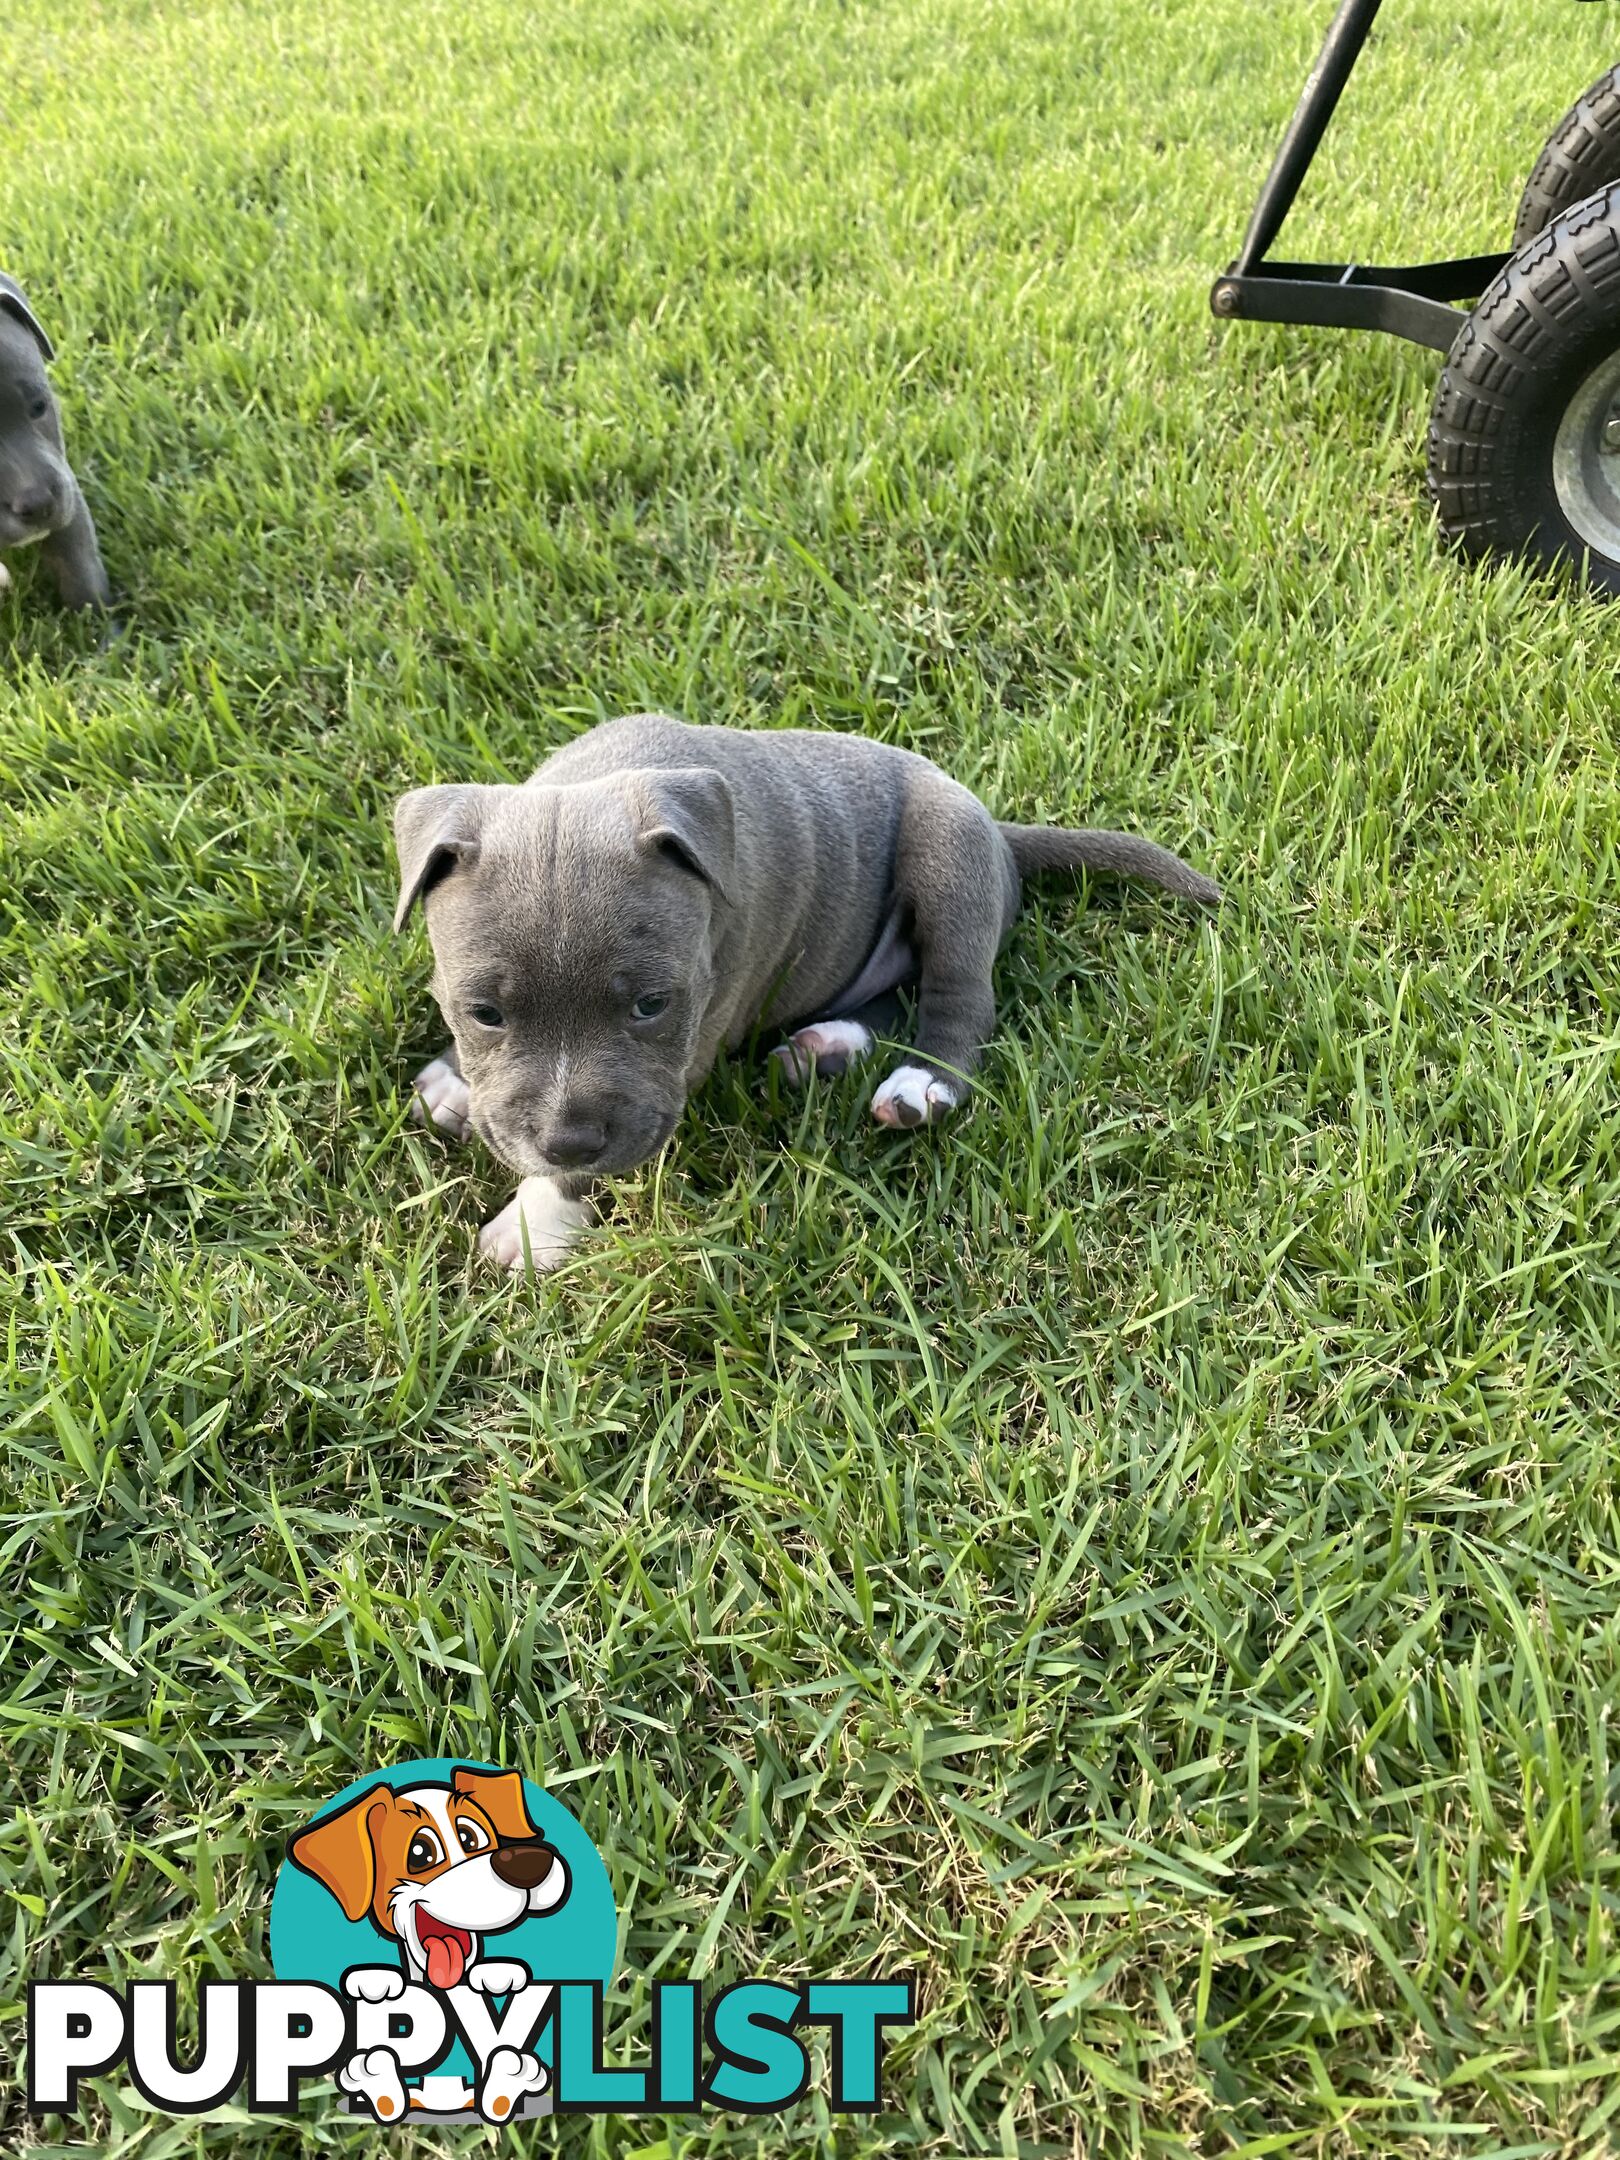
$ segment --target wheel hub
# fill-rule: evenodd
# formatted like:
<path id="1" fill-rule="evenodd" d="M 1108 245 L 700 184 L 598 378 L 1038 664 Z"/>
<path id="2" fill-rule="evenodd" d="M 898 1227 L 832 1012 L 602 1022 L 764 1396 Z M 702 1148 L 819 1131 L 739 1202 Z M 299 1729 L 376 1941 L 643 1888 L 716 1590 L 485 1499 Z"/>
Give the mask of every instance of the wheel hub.
<path id="1" fill-rule="evenodd" d="M 1560 420 L 1553 448 L 1553 478 L 1558 501 L 1571 528 L 1589 548 L 1613 562 L 1620 562 L 1620 354 L 1618 350 L 1599 364 L 1578 388 Z"/>

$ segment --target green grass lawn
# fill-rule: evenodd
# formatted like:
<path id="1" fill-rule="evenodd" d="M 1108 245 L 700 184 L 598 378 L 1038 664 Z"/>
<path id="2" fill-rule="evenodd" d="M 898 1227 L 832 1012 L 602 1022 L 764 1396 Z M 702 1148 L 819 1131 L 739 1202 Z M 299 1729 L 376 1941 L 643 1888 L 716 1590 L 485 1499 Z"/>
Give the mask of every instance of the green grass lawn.
<path id="1" fill-rule="evenodd" d="M 512 2145 L 604 2154 L 1603 2155 L 1620 2151 L 1617 1397 L 1620 1393 L 1616 616 L 1565 589 L 1443 558 L 1421 499 L 1433 356 L 1380 339 L 1215 325 L 1206 310 L 1326 17 L 1326 2 L 545 0 L 23 3 L 7 13 L 0 251 L 57 338 L 68 434 L 136 629 L 110 651 L 53 612 L 27 563 L 0 614 L 0 911 L 6 1170 L 0 2048 L 14 2068 L 28 1977 L 267 1974 L 266 1901 L 283 1837 L 351 1776 L 403 1756 L 458 1752 L 521 1763 L 578 1811 L 610 1862 L 625 1930 L 614 2045 L 645 2049 L 648 1976 L 917 1972 L 924 2015 L 891 2049 L 884 2118 L 542 2123 Z M 1129 825 L 1183 850 L 1227 885 L 1212 924 L 1139 893 L 1046 883 L 999 970 L 1003 1020 L 971 1115 L 937 1135 L 880 1133 L 855 1081 L 786 1102 L 739 1058 L 562 1277 L 529 1288 L 477 1272 L 472 1242 L 510 1180 L 405 1122 L 408 1076 L 440 1042 L 422 933 L 392 938 L 391 799 L 431 778 L 517 778 L 572 730 L 649 703 L 729 724 L 858 730 L 928 751 L 1008 816 Z M 1544 133 L 1616 51 L 1604 9 L 1396 0 L 1288 233 L 1292 250 L 1401 259 L 1501 245 Z M 8 2113 L 10 2151 L 359 2151 L 367 2133 L 334 2121 L 170 2124 L 111 2078 L 86 2129 Z"/>

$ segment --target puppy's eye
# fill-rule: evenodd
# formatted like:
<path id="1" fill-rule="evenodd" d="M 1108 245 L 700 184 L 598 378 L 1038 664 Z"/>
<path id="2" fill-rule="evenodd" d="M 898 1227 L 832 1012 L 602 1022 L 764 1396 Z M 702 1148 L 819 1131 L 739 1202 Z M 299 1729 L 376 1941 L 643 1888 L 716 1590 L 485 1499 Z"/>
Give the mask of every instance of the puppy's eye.
<path id="1" fill-rule="evenodd" d="M 658 1018 L 667 1010 L 670 1001 L 667 994 L 650 994 L 637 999 L 631 1008 L 632 1017 L 639 1021 L 649 1022 Z"/>
<path id="2" fill-rule="evenodd" d="M 47 398 L 41 397 L 29 406 L 29 419 L 38 420 L 45 417 L 49 408 Z"/>
<path id="3" fill-rule="evenodd" d="M 438 1839 L 430 1830 L 419 1830 L 413 1835 L 407 1850 L 406 1861 L 407 1867 L 412 1873 L 421 1872 L 438 1864 L 443 1856 Z"/>
<path id="4" fill-rule="evenodd" d="M 496 1031 L 505 1027 L 505 1016 L 500 1007 L 490 1003 L 484 1002 L 472 1005 L 469 1009 L 470 1017 L 478 1026 Z"/>
<path id="5" fill-rule="evenodd" d="M 464 1853 L 471 1855 L 487 1849 L 491 1842 L 480 1825 L 467 1817 L 457 1820 L 456 1827 L 458 1841 Z"/>

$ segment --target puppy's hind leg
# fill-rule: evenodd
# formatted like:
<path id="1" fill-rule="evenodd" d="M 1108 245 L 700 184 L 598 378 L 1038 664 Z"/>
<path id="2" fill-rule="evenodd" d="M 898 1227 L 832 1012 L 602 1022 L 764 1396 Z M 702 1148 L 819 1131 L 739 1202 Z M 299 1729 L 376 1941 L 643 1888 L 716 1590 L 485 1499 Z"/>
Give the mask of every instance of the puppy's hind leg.
<path id="1" fill-rule="evenodd" d="M 470 1131 L 470 1091 L 460 1071 L 456 1050 L 453 1044 L 418 1072 L 413 1083 L 412 1119 L 419 1124 L 431 1123 L 457 1139 L 465 1139 Z"/>
<path id="2" fill-rule="evenodd" d="M 893 1069 L 872 1097 L 873 1118 L 887 1127 L 910 1128 L 945 1117 L 964 1102 L 994 1023 L 993 963 L 1017 907 L 1018 883 L 1009 852 L 982 805 L 953 791 L 943 802 L 934 796 L 903 832 L 896 881 L 910 908 L 920 965 L 913 1056 Z"/>
<path id="3" fill-rule="evenodd" d="M 850 1064 L 870 1054 L 875 1042 L 872 1032 L 857 1018 L 828 1019 L 801 1027 L 768 1054 L 781 1065 L 791 1085 L 800 1086 L 808 1081 L 812 1073 L 826 1079 L 843 1073 Z"/>
<path id="4" fill-rule="evenodd" d="M 800 1027 L 769 1054 L 784 1067 L 791 1085 L 805 1084 L 812 1071 L 821 1079 L 842 1075 L 853 1064 L 870 1055 L 880 1037 L 893 1035 L 902 1010 L 898 992 L 890 991 L 871 998 L 855 1009 Z"/>

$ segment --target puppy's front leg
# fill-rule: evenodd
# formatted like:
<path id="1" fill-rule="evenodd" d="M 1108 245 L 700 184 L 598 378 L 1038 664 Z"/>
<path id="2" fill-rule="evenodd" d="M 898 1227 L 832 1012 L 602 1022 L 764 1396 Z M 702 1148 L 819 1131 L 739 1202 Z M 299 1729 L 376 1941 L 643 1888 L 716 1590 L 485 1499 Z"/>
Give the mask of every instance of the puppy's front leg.
<path id="1" fill-rule="evenodd" d="M 520 1272 L 531 1265 L 535 1272 L 546 1272 L 559 1266 L 594 1215 L 587 1196 L 589 1184 L 541 1175 L 524 1178 L 511 1202 L 480 1231 L 479 1251 L 486 1260 L 509 1271 Z"/>
<path id="2" fill-rule="evenodd" d="M 62 606 L 70 610 L 105 609 L 111 605 L 111 590 L 100 554 L 92 518 L 82 496 L 75 487 L 76 506 L 72 520 L 41 542 L 41 553 L 52 569 Z"/>
<path id="3" fill-rule="evenodd" d="M 419 1124 L 430 1122 L 458 1140 L 465 1140 L 471 1128 L 469 1088 L 461 1073 L 456 1047 L 453 1043 L 416 1074 L 413 1084 L 412 1119 Z"/>

